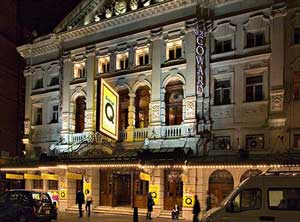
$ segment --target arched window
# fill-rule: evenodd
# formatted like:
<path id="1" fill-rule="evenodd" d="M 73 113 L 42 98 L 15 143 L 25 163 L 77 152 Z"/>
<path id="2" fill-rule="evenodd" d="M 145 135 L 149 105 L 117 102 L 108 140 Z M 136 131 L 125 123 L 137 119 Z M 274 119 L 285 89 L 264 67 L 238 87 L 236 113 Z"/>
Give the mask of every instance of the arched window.
<path id="1" fill-rule="evenodd" d="M 209 191 L 211 194 L 212 207 L 218 206 L 225 197 L 230 194 L 230 193 L 233 189 L 234 183 L 233 177 L 232 177 L 231 173 L 226 170 L 217 170 L 213 172 L 209 178 Z"/>
<path id="2" fill-rule="evenodd" d="M 240 181 L 241 182 L 250 177 L 260 175 L 258 174 L 262 173 L 262 171 L 257 169 L 253 170 L 248 170 L 241 176 Z"/>
<path id="3" fill-rule="evenodd" d="M 150 97 L 149 88 L 148 86 L 145 86 L 141 87 L 136 91 L 135 104 L 136 109 L 135 112 L 136 115 L 135 120 L 135 127 L 138 128 L 147 128 L 149 123 L 149 109 Z"/>
<path id="4" fill-rule="evenodd" d="M 121 130 L 125 130 L 128 126 L 128 116 L 129 98 L 129 91 L 128 89 L 124 89 L 118 92 L 119 94 L 119 129 Z"/>
<path id="5" fill-rule="evenodd" d="M 166 125 L 179 125 L 183 122 L 182 115 L 182 111 L 183 91 L 183 84 L 179 81 L 174 81 L 167 84 L 166 89 L 165 99 L 166 109 Z"/>
<path id="6" fill-rule="evenodd" d="M 82 133 L 84 130 L 85 126 L 85 112 L 86 106 L 85 97 L 81 96 L 80 96 L 76 98 L 75 119 L 75 133 Z"/>

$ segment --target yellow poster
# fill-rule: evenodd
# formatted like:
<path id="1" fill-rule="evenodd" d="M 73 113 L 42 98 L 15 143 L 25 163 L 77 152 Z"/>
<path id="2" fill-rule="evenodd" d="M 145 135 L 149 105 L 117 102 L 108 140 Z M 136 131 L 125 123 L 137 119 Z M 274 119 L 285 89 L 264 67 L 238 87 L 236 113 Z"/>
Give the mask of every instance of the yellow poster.
<path id="1" fill-rule="evenodd" d="M 66 175 L 68 179 L 81 180 L 82 180 L 82 175 L 77 173 L 75 173 L 67 172 Z"/>
<path id="2" fill-rule="evenodd" d="M 149 191 L 151 194 L 154 201 L 155 205 L 158 205 L 159 203 L 159 195 L 160 189 L 159 185 L 154 185 L 150 184 L 149 187 Z"/>
<path id="3" fill-rule="evenodd" d="M 117 92 L 111 87 L 102 79 L 101 80 L 101 101 L 100 122 L 100 131 L 112 138 L 117 140 L 118 138 L 118 125 L 119 103 L 119 96 Z"/>
<path id="4" fill-rule="evenodd" d="M 24 175 L 24 179 L 33 180 L 41 180 L 42 178 L 40 175 L 28 174 L 25 173 Z"/>
<path id="5" fill-rule="evenodd" d="M 22 179 L 24 178 L 23 175 L 14 174 L 10 174 L 6 173 L 6 179 L 23 180 Z"/>
<path id="6" fill-rule="evenodd" d="M 62 188 L 59 192 L 59 198 L 60 200 L 64 200 L 67 199 L 67 190 L 63 189 Z"/>
<path id="7" fill-rule="evenodd" d="M 183 190 L 184 194 L 183 192 L 183 206 L 186 207 L 193 207 L 194 203 L 195 187 L 194 185 L 184 185 Z"/>
<path id="8" fill-rule="evenodd" d="M 140 179 L 146 181 L 150 181 L 150 175 L 146 173 L 140 172 Z"/>
<path id="9" fill-rule="evenodd" d="M 43 173 L 41 175 L 42 179 L 49 180 L 58 180 L 58 175 L 53 174 L 49 174 Z"/>
<path id="10" fill-rule="evenodd" d="M 90 193 L 88 194 L 92 195 L 91 188 L 91 183 L 89 179 L 90 178 L 84 178 L 83 189 L 84 195 L 88 195 L 86 194 Z"/>

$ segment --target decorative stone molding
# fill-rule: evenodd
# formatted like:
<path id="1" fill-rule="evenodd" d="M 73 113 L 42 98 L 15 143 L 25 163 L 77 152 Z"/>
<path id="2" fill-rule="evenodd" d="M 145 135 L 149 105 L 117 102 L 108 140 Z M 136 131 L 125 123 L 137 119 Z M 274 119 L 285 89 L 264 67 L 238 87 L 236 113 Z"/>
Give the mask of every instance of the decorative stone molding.
<path id="1" fill-rule="evenodd" d="M 163 30 L 162 28 L 159 28 L 151 30 L 151 40 L 153 41 L 161 39 L 163 35 Z"/>
<path id="2" fill-rule="evenodd" d="M 249 20 L 245 23 L 244 24 L 244 30 L 249 32 L 258 30 L 265 29 L 269 26 L 269 18 L 268 18 L 263 14 L 259 14 L 261 15 L 256 15 L 249 18 Z"/>
<path id="3" fill-rule="evenodd" d="M 217 24 L 217 25 L 212 31 L 212 33 L 215 39 L 222 39 L 226 37 L 227 36 L 233 36 L 235 34 L 236 30 L 236 25 L 232 24 L 229 22 L 225 22 L 223 23 Z"/>
<path id="4" fill-rule="evenodd" d="M 284 90 L 275 90 L 271 91 L 270 95 L 271 99 L 270 108 L 271 112 L 279 112 L 283 111 L 284 97 Z"/>
<path id="5" fill-rule="evenodd" d="M 157 102 L 152 102 L 151 105 L 151 122 L 155 122 L 160 121 L 160 101 L 155 101 Z"/>
<path id="6" fill-rule="evenodd" d="M 25 135 L 29 135 L 30 134 L 30 130 L 31 126 L 30 120 L 25 120 L 24 123 L 24 133 Z"/>
<path id="7" fill-rule="evenodd" d="M 280 2 L 282 3 L 278 3 L 271 6 L 271 17 L 273 18 L 285 16 L 287 15 L 287 4 L 284 2 Z"/>
<path id="8" fill-rule="evenodd" d="M 69 113 L 62 113 L 62 130 L 67 130 L 69 127 Z"/>
<path id="9" fill-rule="evenodd" d="M 85 127 L 86 129 L 90 129 L 93 128 L 93 117 L 94 115 L 93 110 L 86 110 L 85 113 Z"/>
<path id="10" fill-rule="evenodd" d="M 297 57 L 291 64 L 290 66 L 293 71 L 298 71 L 296 72 L 300 71 L 300 57 Z"/>
<path id="11" fill-rule="evenodd" d="M 232 107 L 226 107 L 222 108 L 216 107 L 212 107 L 212 118 L 215 119 L 222 119 L 229 118 L 233 117 L 233 113 L 234 111 Z"/>
<path id="12" fill-rule="evenodd" d="M 188 97 L 186 100 L 186 118 L 184 119 L 192 119 L 196 117 L 196 97 Z"/>

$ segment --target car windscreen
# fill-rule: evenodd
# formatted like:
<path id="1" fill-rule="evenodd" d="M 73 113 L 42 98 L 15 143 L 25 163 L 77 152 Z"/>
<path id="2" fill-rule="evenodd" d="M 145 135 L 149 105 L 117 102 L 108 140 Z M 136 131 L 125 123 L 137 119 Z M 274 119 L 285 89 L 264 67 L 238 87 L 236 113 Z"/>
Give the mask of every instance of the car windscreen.
<path id="1" fill-rule="evenodd" d="M 32 195 L 32 199 L 35 201 L 46 203 L 51 203 L 51 200 L 48 194 L 39 192 L 33 192 Z"/>

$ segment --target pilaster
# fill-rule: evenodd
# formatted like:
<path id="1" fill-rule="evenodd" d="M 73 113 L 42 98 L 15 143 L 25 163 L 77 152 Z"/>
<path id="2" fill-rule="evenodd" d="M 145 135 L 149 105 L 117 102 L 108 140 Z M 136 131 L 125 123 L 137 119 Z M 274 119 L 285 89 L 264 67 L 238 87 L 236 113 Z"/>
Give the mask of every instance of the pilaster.
<path id="1" fill-rule="evenodd" d="M 127 130 L 127 139 L 125 139 L 129 142 L 132 142 L 134 140 L 134 136 L 135 120 L 135 99 L 136 95 L 133 93 L 129 93 L 129 97 L 130 97 L 129 101 L 128 114 L 128 121 L 129 127 L 128 125 L 126 132 Z"/>

